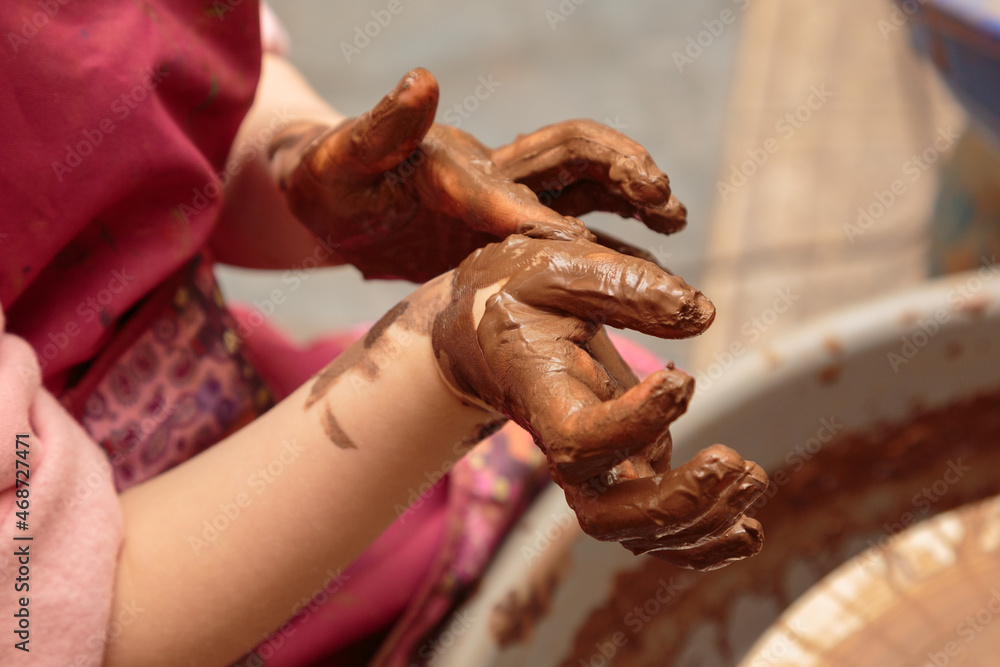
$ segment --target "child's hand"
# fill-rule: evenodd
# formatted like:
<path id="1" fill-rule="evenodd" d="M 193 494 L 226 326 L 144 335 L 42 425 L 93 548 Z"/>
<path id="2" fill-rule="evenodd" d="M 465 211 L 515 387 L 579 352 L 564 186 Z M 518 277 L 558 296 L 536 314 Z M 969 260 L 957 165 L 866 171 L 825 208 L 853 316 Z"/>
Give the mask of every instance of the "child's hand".
<path id="1" fill-rule="evenodd" d="M 433 348 L 446 383 L 466 400 L 509 417 L 532 433 L 548 458 L 553 477 L 564 489 L 586 532 L 600 539 L 620 541 L 635 553 L 649 552 L 683 566 L 708 569 L 758 552 L 763 541 L 759 523 L 743 514 L 768 485 L 763 470 L 718 444 L 676 470 L 670 470 L 671 442 L 667 426 L 685 410 L 693 392 L 693 379 L 671 365 L 639 382 L 607 338 L 602 325 L 627 328 L 663 338 L 681 338 L 701 334 L 714 319 L 714 307 L 700 292 L 649 262 L 617 253 L 583 238 L 563 240 L 559 231 L 528 223 L 516 234 L 471 254 L 450 277 L 450 297 L 433 322 Z"/>
<path id="2" fill-rule="evenodd" d="M 572 236 L 587 236 L 582 223 L 573 217 L 597 209 L 637 218 L 656 231 L 670 234 L 685 226 L 685 209 L 671 194 L 668 179 L 642 147 L 615 130 L 588 120 L 567 121 L 517 138 L 513 143 L 493 151 L 454 127 L 432 124 L 439 95 L 436 81 L 427 70 L 414 69 L 370 111 L 335 128 L 302 122 L 280 133 L 271 144 L 271 165 L 292 210 L 317 236 L 333 238 L 339 255 L 360 269 L 366 277 L 400 277 L 421 282 L 458 265 L 471 251 L 515 232 L 519 224 L 539 220 Z"/>

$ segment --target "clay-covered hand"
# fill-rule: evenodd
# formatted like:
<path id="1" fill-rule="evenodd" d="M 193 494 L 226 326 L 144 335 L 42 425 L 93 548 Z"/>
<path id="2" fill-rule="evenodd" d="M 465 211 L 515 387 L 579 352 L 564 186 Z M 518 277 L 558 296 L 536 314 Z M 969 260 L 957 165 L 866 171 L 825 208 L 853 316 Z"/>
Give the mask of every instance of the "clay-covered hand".
<path id="1" fill-rule="evenodd" d="M 432 342 L 445 382 L 466 399 L 507 416 L 531 432 L 546 454 L 554 480 L 562 486 L 585 531 L 598 539 L 619 541 L 635 553 L 649 553 L 686 567 L 708 569 L 755 554 L 763 544 L 760 524 L 743 514 L 767 487 L 764 471 L 720 444 L 703 451 L 692 461 L 672 470 L 669 424 L 685 411 L 693 392 L 693 378 L 669 365 L 639 382 L 607 337 L 603 325 L 626 328 L 663 338 L 683 338 L 702 333 L 714 319 L 714 307 L 702 294 L 650 262 L 621 254 L 583 238 L 567 240 L 534 237 L 550 235 L 543 225 L 528 225 L 518 234 L 474 252 L 452 275 L 451 300 L 434 321 Z"/>
<path id="2" fill-rule="evenodd" d="M 293 213 L 317 235 L 334 240 L 338 254 L 369 278 L 403 278 L 421 282 L 455 267 L 473 250 L 515 232 L 519 224 L 536 220 L 575 236 L 587 235 L 582 223 L 574 217 L 597 209 L 639 219 L 656 232 L 671 233 L 685 226 L 686 210 L 671 194 L 669 180 L 643 148 L 619 132 L 590 120 L 565 121 L 517 138 L 512 144 L 493 150 L 457 128 L 432 123 L 439 98 L 436 80 L 427 70 L 414 69 L 370 111 L 333 128 L 311 122 L 293 124 L 278 134 L 270 144 L 271 168 Z"/>

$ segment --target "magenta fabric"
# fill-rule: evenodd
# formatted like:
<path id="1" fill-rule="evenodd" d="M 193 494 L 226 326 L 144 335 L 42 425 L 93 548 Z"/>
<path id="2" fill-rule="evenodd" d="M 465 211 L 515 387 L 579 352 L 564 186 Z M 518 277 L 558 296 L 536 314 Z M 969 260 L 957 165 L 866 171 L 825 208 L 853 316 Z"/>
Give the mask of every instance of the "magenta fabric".
<path id="1" fill-rule="evenodd" d="M 80 382 L 62 396 L 62 403 L 106 452 L 113 466 L 116 489 L 121 492 L 157 475 L 194 456 L 264 413 L 275 404 L 270 390 L 243 353 L 235 321 L 222 300 L 210 259 L 199 254 L 176 272 L 138 307 L 115 339 L 124 345 L 111 344 L 99 353 Z"/>
<path id="2" fill-rule="evenodd" d="M 0 2 L 0 115 L 0 144 L 3 148 L 0 170 L 0 302 L 6 311 L 8 330 L 25 338 L 38 353 L 47 387 L 59 391 L 71 366 L 90 359 L 113 336 L 119 318 L 199 250 L 211 230 L 221 205 L 220 179 L 234 135 L 252 100 L 260 69 L 261 52 L 257 3 L 250 1 L 145 0 L 141 2 Z"/>

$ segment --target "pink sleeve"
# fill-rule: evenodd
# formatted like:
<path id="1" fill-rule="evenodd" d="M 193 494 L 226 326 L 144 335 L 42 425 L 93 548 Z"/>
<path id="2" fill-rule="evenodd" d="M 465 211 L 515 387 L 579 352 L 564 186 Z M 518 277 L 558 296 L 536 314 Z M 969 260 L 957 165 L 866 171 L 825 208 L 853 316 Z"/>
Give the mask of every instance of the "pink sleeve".
<path id="1" fill-rule="evenodd" d="M 273 10 L 266 1 L 262 0 L 260 4 L 261 34 L 262 47 L 264 51 L 286 57 L 290 51 L 290 38 L 283 24 Z"/>
<path id="2" fill-rule="evenodd" d="M 122 518 L 108 462 L 101 449 L 41 385 L 36 355 L 23 339 L 4 333 L 4 315 L 0 309 L 0 529 L 0 665 L 100 665 L 106 644 L 140 611 L 126 605 L 120 609 L 111 609 L 117 557 L 123 537 Z M 27 498 L 17 498 L 15 487 L 28 490 Z M 15 504 L 27 500 L 27 509 Z"/>

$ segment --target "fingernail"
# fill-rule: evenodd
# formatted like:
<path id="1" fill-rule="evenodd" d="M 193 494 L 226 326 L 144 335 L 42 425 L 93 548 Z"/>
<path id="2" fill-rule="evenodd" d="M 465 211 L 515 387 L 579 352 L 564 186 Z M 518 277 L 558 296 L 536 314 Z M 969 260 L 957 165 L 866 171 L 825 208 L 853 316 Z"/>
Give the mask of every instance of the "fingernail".
<path id="1" fill-rule="evenodd" d="M 746 533 L 755 543 L 763 543 L 763 532 L 761 524 L 758 521 L 744 517 L 742 524 L 741 523 L 743 529 Z"/>
<path id="2" fill-rule="evenodd" d="M 663 206 L 665 210 L 670 211 L 672 207 L 669 181 L 664 173 L 654 167 L 650 169 L 647 164 L 645 169 L 639 171 L 632 182 L 626 182 L 626 195 L 634 201 L 650 207 L 656 207 Z"/>
<path id="3" fill-rule="evenodd" d="M 747 470 L 749 474 L 755 481 L 766 489 L 769 484 L 769 479 L 763 468 L 754 462 L 748 461 L 747 464 Z"/>
<path id="4" fill-rule="evenodd" d="M 698 291 L 695 298 L 695 302 L 698 310 L 706 314 L 709 319 L 709 321 L 714 320 L 715 314 L 715 309 L 714 305 L 705 295 Z"/>
<path id="5" fill-rule="evenodd" d="M 687 210 L 685 205 L 681 202 L 675 196 L 671 195 L 668 201 L 666 209 L 669 215 L 674 218 L 686 220 Z"/>
<path id="6" fill-rule="evenodd" d="M 716 313 L 714 304 L 699 291 L 692 290 L 682 296 L 677 318 L 685 323 L 688 330 L 698 332 L 705 330 L 714 321 Z"/>

